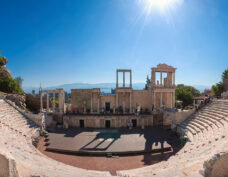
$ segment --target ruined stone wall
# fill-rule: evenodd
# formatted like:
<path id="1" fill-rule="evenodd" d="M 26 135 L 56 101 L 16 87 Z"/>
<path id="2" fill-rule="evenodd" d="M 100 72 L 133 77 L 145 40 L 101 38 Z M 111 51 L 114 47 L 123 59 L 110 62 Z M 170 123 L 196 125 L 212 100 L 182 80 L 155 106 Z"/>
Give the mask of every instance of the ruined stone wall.
<path id="1" fill-rule="evenodd" d="M 161 106 L 161 105 L 165 107 L 163 108 L 172 108 L 173 106 L 173 96 L 176 96 L 171 92 L 161 92 L 163 93 L 159 92 L 156 92 L 155 94 L 155 98 L 152 98 L 156 100 L 155 102 L 155 106 L 156 108 L 160 108 Z M 162 101 L 161 98 L 161 93 L 162 95 Z M 154 103 L 154 100 L 153 101 Z"/>
<path id="2" fill-rule="evenodd" d="M 113 109 L 115 108 L 115 96 L 113 95 L 111 96 L 100 96 L 101 102 L 101 108 L 105 108 L 105 104 L 106 102 L 110 102 L 110 108 Z"/>
<path id="3" fill-rule="evenodd" d="M 17 106 L 22 109 L 25 110 L 26 106 L 25 99 L 25 95 L 11 94 L 7 94 L 6 98 L 5 96 L 6 99 L 11 101 L 15 103 L 16 105 Z"/>
<path id="4" fill-rule="evenodd" d="M 63 118 L 64 125 L 68 125 L 68 127 L 78 127 L 80 126 L 79 123 L 80 120 L 84 120 L 84 123 L 85 127 L 90 128 L 105 128 L 105 122 L 106 120 L 110 120 L 111 122 L 111 128 L 114 128 L 127 127 L 127 123 L 133 121 L 131 120 L 136 119 L 137 123 L 137 127 L 146 126 L 153 126 L 154 122 L 153 121 L 153 115 L 134 116 L 92 116 L 88 116 L 70 115 L 64 115 Z"/>
<path id="5" fill-rule="evenodd" d="M 93 112 L 97 112 L 98 110 L 98 102 L 100 102 L 100 97 L 99 93 L 92 93 L 92 97 L 93 103 L 92 101 L 93 108 Z"/>
<path id="6" fill-rule="evenodd" d="M 90 109 L 91 107 L 91 101 L 92 89 L 74 89 L 72 90 L 71 91 L 71 101 L 72 109 L 80 109 L 82 113 L 84 108 L 84 104 L 85 102 L 86 109 Z"/>
<path id="7" fill-rule="evenodd" d="M 129 112 L 130 108 L 130 93 L 129 92 L 125 92 L 125 93 L 120 92 L 119 94 L 118 92 L 118 107 L 122 107 L 123 109 L 125 103 L 125 111 L 128 112 Z"/>
<path id="8" fill-rule="evenodd" d="M 161 99 L 161 94 L 162 93 L 158 92 L 156 94 L 155 92 L 155 97 L 156 101 L 155 102 L 155 106 L 156 108 L 160 108 L 161 102 L 160 97 Z"/>
<path id="9" fill-rule="evenodd" d="M 175 112 L 173 112 L 165 111 L 163 117 L 163 125 L 166 126 L 172 126 L 170 127 L 174 128 L 178 125 L 182 123 L 184 121 L 195 112 L 195 109 L 189 109 L 191 110 L 186 110 Z"/>
<path id="10" fill-rule="evenodd" d="M 137 109 L 136 108 L 136 104 L 140 105 L 142 109 L 143 107 L 144 111 L 146 109 L 148 109 L 148 111 L 151 111 L 152 107 L 152 101 L 151 90 L 133 90 L 133 94 L 132 103 L 133 110 Z"/>

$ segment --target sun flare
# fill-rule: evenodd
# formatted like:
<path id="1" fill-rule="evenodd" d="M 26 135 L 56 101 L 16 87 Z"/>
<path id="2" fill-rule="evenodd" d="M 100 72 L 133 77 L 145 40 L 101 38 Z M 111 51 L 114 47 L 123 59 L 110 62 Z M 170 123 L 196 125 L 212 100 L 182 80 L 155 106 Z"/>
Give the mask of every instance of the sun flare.
<path id="1" fill-rule="evenodd" d="M 150 13 L 154 10 L 158 10 L 162 13 L 166 13 L 165 12 L 174 8 L 178 5 L 182 3 L 183 0 L 139 0 L 140 4 L 142 4 L 143 7 L 147 15 L 152 14 Z"/>

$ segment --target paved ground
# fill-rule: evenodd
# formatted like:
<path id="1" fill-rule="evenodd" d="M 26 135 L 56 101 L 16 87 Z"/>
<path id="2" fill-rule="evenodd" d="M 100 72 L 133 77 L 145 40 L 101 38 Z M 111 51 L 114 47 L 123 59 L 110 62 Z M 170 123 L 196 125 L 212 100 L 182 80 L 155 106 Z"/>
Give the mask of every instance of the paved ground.
<path id="1" fill-rule="evenodd" d="M 61 153 L 46 151 L 45 141 L 42 137 L 38 145 L 38 149 L 44 154 L 58 161 L 74 166 L 81 168 L 92 170 L 105 171 L 110 171 L 111 175 L 115 175 L 117 170 L 125 170 L 138 168 L 154 164 L 163 160 L 167 160 L 170 156 L 176 153 L 180 148 L 177 138 L 172 132 L 161 129 L 161 128 L 154 127 L 152 128 L 147 128 L 144 130 L 136 129 L 131 131 L 124 129 L 112 129 L 108 130 L 102 129 L 98 130 L 84 129 L 70 129 L 67 131 L 63 130 L 59 130 L 54 133 L 49 133 L 49 137 L 48 137 L 50 144 L 48 147 L 59 147 L 67 149 L 74 147 L 75 149 L 80 150 L 80 148 L 87 151 L 103 151 L 108 152 L 109 150 L 122 151 L 126 151 L 133 150 L 131 151 L 142 150 L 150 150 L 156 148 L 160 148 L 159 143 L 163 143 L 165 147 L 173 146 L 169 151 L 153 153 L 144 153 L 139 155 L 123 156 L 115 156 L 111 158 L 102 156 L 77 155 L 73 155 Z M 56 146 L 51 146 L 51 143 L 56 143 Z M 89 144 L 86 147 L 85 144 Z M 94 147 L 91 149 L 89 148 Z"/>
<path id="2" fill-rule="evenodd" d="M 110 152 L 115 154 L 128 153 L 151 152 L 166 151 L 171 149 L 171 143 L 176 140 L 175 137 L 171 137 L 171 133 L 161 128 L 155 127 L 151 127 L 143 130 L 139 129 L 130 130 L 124 129 L 69 129 L 67 130 L 63 129 L 59 129 L 54 132 L 49 133 L 47 140 L 48 145 L 46 150 L 52 151 L 78 153 L 106 154 L 106 153 Z"/>
<path id="3" fill-rule="evenodd" d="M 41 139 L 38 145 L 38 151 L 39 149 L 42 153 L 51 158 L 69 165 L 85 169 L 92 170 L 105 171 L 109 171 L 112 175 L 116 175 L 116 171 L 121 170 L 126 170 L 138 168 L 154 164 L 159 162 L 163 160 L 166 160 L 178 150 L 175 145 L 175 149 L 173 150 L 162 153 L 146 153 L 142 155 L 126 156 L 118 156 L 111 158 L 106 157 L 86 156 L 73 155 L 58 153 L 47 151 L 45 151 L 45 145 L 44 147 L 45 142 L 43 137 Z"/>

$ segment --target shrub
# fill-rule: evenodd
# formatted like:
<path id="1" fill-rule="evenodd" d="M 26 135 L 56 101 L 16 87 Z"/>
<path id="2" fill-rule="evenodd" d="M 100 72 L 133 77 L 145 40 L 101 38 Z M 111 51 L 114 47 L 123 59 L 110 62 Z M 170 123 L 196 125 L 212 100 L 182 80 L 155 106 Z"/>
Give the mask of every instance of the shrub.
<path id="1" fill-rule="evenodd" d="M 183 88 L 184 89 L 178 88 L 177 88 L 175 93 L 176 95 L 176 100 L 179 100 L 183 102 L 183 105 L 184 107 L 189 105 L 192 104 L 193 100 L 193 95 L 190 93 L 192 92 L 190 92 Z"/>
<path id="2" fill-rule="evenodd" d="M 220 82 L 212 86 L 212 89 L 213 95 L 217 96 L 221 96 L 221 92 L 222 93 L 224 89 L 224 85 L 223 82 Z"/>
<path id="3" fill-rule="evenodd" d="M 35 96 L 31 94 L 27 94 L 26 97 L 26 105 L 28 109 L 35 113 L 38 113 L 40 109 L 40 99 L 39 97 L 35 97 Z M 46 99 L 43 100 L 44 108 L 46 105 Z"/>
<path id="4" fill-rule="evenodd" d="M 20 87 L 17 81 L 11 77 L 6 77 L 8 78 L 0 78 L 0 91 L 8 93 L 13 93 L 22 94 L 24 93 L 22 89 Z"/>

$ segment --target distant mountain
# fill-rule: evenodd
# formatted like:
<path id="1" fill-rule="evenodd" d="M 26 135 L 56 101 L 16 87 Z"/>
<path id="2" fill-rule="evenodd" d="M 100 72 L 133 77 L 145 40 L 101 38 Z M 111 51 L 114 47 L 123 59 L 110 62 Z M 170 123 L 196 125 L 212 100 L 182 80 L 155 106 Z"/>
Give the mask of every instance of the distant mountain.
<path id="1" fill-rule="evenodd" d="M 201 92 L 204 92 L 205 89 L 211 89 L 211 86 L 201 85 L 193 85 L 193 87 L 194 87 Z"/>
<path id="2" fill-rule="evenodd" d="M 116 87 L 116 84 L 114 83 L 99 83 L 95 84 L 83 83 L 74 83 L 70 84 L 65 84 L 56 86 L 41 88 L 44 89 L 52 89 L 61 88 L 65 90 L 66 92 L 70 93 L 71 91 L 71 89 L 84 89 L 99 88 L 104 92 L 109 92 Z M 39 87 L 23 87 L 24 91 L 27 93 L 31 93 L 33 89 L 36 93 L 38 93 L 39 89 Z M 145 87 L 145 83 L 133 83 L 133 89 L 143 89 Z"/>
<path id="3" fill-rule="evenodd" d="M 95 84 L 85 83 L 73 83 L 71 84 L 65 84 L 56 86 L 41 88 L 44 89 L 52 89 L 61 88 L 65 90 L 66 92 L 70 93 L 71 91 L 71 89 L 87 89 L 96 88 L 100 88 L 102 92 L 107 92 L 105 93 L 111 92 L 111 89 L 113 89 L 117 86 L 116 85 L 115 83 L 99 83 Z M 27 93 L 31 93 L 33 89 L 36 93 L 38 93 L 39 89 L 39 87 L 23 87 L 24 91 Z M 198 85 L 192 85 L 201 92 L 205 91 L 204 90 L 204 89 L 208 89 L 212 88 L 210 86 Z M 133 89 L 143 89 L 145 87 L 145 83 L 133 83 Z"/>

